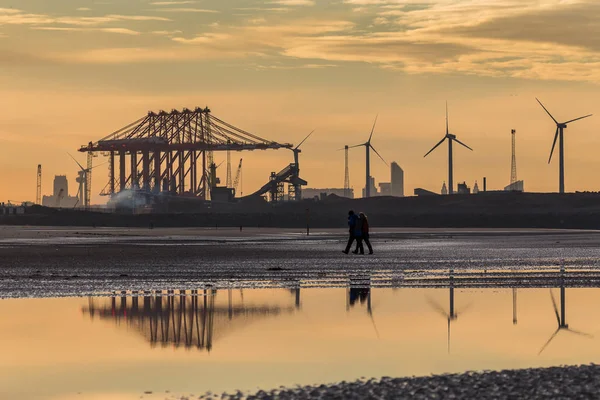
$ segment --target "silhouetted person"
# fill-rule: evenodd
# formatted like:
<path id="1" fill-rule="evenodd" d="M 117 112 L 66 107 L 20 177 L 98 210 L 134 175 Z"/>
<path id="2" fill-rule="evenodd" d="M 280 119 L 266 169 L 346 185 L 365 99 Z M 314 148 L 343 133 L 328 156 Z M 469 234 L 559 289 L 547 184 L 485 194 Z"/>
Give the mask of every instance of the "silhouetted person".
<path id="1" fill-rule="evenodd" d="M 373 249 L 369 239 L 369 224 L 367 216 L 361 212 L 359 214 L 359 225 L 361 225 L 362 236 L 361 237 L 363 242 L 368 246 L 369 254 L 373 254 Z M 359 249 L 359 245 L 357 241 L 357 246 L 354 252 L 356 254 L 360 250 L 362 255 L 364 252 L 364 247 L 363 250 Z"/>
<path id="2" fill-rule="evenodd" d="M 354 231 L 354 235 L 356 239 L 356 243 L 357 242 L 355 251 L 353 251 L 353 254 L 359 254 L 363 255 L 364 253 L 363 240 L 363 233 L 364 219 L 360 217 L 359 213 L 355 227 Z"/>
<path id="3" fill-rule="evenodd" d="M 357 216 L 352 209 L 348 213 L 349 238 L 346 248 L 342 251 L 346 254 L 348 254 L 354 241 L 354 240 L 358 239 L 356 237 L 356 228 L 358 220 L 358 216 Z"/>

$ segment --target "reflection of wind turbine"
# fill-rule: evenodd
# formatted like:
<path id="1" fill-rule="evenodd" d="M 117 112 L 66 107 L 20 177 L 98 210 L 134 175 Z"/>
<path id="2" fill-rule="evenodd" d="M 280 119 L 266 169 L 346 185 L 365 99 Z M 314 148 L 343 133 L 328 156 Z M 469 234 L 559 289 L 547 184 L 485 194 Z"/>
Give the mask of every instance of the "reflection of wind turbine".
<path id="1" fill-rule="evenodd" d="M 536 98 L 538 102 L 555 123 L 556 125 L 556 130 L 552 147 L 548 163 L 550 163 L 556 143 L 557 139 L 559 139 L 559 193 L 565 193 L 564 176 L 564 136 L 563 138 L 564 131 L 569 123 L 592 116 L 592 114 L 587 115 L 564 122 L 560 123 L 554 118 L 541 102 L 540 100 Z"/>
<path id="2" fill-rule="evenodd" d="M 445 141 L 448 138 L 448 163 L 448 194 L 454 194 L 453 177 L 453 154 L 452 145 L 454 141 L 472 151 L 474 150 L 468 146 L 457 139 L 456 135 L 449 133 L 448 112 L 447 102 L 446 105 L 446 133 L 443 139 L 436 144 L 424 157 L 426 157 Z"/>
<path id="3" fill-rule="evenodd" d="M 550 293 L 553 306 L 558 325 L 557 329 L 555 331 L 544 345 L 540 350 L 538 354 L 541 354 L 557 335 L 561 330 L 567 331 L 581 336 L 589 337 L 589 338 L 593 337 L 592 335 L 571 329 L 567 323 L 566 320 L 565 293 L 564 278 L 562 275 L 564 272 L 564 266 L 561 270 L 561 276 L 560 299 L 561 305 L 560 316 L 559 313 L 554 295 L 550 288 Z"/>
<path id="4" fill-rule="evenodd" d="M 369 138 L 367 142 L 353 146 L 348 147 L 351 148 L 357 148 L 355 147 L 365 146 L 366 152 L 366 177 L 365 196 L 367 199 L 371 195 L 370 191 L 371 187 L 370 180 L 371 175 L 370 174 L 370 150 L 373 150 L 386 165 L 388 165 L 386 161 L 383 158 L 372 145 L 371 142 L 377 121 L 377 117 L 376 116 Z"/>
<path id="5" fill-rule="evenodd" d="M 453 271 L 451 268 L 450 273 L 449 298 L 449 312 L 446 312 L 444 308 L 440 304 L 429 298 L 428 297 L 428 301 L 431 307 L 440 314 L 447 319 L 447 333 L 448 349 L 448 353 L 450 353 L 451 322 L 458 320 L 458 313 L 455 309 L 454 292 L 454 280 Z M 469 306 L 468 306 L 462 311 L 464 312 Z"/>

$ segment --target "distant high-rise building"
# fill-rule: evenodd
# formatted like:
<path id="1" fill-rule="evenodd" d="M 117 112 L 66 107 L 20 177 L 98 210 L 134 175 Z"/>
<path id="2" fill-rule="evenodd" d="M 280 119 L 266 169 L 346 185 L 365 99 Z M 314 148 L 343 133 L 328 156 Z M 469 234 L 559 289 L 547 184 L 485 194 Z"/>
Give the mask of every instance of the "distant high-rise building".
<path id="1" fill-rule="evenodd" d="M 391 162 L 391 196 L 400 197 L 404 197 L 404 170 L 395 162 Z"/>
<path id="2" fill-rule="evenodd" d="M 476 180 L 473 188 L 473 194 L 475 194 L 479 193 L 479 189 L 477 181 Z"/>
<path id="3" fill-rule="evenodd" d="M 443 182 L 443 185 L 441 189 L 441 193 L 442 195 L 446 195 L 448 194 L 448 190 L 446 184 L 446 182 Z"/>
<path id="4" fill-rule="evenodd" d="M 42 201 L 42 205 L 48 207 L 54 207 L 71 208 L 75 207 L 78 203 L 78 198 L 69 196 L 68 187 L 68 181 L 66 176 L 62 175 L 57 175 L 54 180 L 53 189 L 53 195 L 49 196 L 43 196 Z"/>

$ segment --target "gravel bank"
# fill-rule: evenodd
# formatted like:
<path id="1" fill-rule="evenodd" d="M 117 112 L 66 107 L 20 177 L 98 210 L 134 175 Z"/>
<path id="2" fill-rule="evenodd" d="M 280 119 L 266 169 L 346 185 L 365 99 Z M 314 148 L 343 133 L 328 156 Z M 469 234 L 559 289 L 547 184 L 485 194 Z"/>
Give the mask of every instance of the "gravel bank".
<path id="1" fill-rule="evenodd" d="M 384 377 L 380 380 L 358 381 L 350 383 L 344 382 L 331 385 L 310 386 L 275 390 L 269 392 L 261 391 L 251 395 L 233 394 L 222 396 L 228 400 L 241 398 L 250 399 L 584 399 L 597 398 L 600 391 L 600 366 L 591 365 L 587 366 L 558 367 L 538 369 L 510 370 L 497 372 L 470 373 L 414 378 L 400 378 L 396 379 Z M 205 396 L 201 398 L 211 398 L 211 396 Z"/>

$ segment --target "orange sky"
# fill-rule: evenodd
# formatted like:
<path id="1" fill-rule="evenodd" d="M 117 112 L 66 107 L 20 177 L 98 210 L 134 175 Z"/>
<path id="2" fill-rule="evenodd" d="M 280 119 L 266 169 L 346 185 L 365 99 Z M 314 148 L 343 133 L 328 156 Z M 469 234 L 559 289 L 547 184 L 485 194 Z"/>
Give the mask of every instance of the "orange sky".
<path id="1" fill-rule="evenodd" d="M 373 144 L 388 162 L 397 161 L 406 171 L 406 194 L 418 186 L 437 191 L 447 176 L 447 153 L 442 148 L 423 160 L 423 156 L 444 134 L 444 101 L 449 100 L 451 132 L 475 150 L 455 149 L 455 180 L 472 184 L 487 175 L 490 189 L 504 188 L 510 178 L 510 129 L 518 129 L 518 173 L 528 191 L 558 191 L 558 165 L 547 163 L 555 127 L 533 98 L 540 97 L 559 121 L 594 112 L 600 98 L 596 85 L 600 80 L 599 63 L 600 5 L 590 0 L 548 1 L 402 0 L 289 0 L 187 1 L 89 2 L 30 0 L 0 0 L 0 139 L 0 200 L 34 200 L 36 164 L 44 165 L 43 193 L 50 194 L 54 174 L 68 174 L 72 196 L 76 191 L 76 167 L 67 154 L 88 141 L 98 139 L 154 110 L 208 105 L 217 117 L 270 140 L 297 143 L 314 128 L 316 133 L 303 147 L 301 158 L 302 174 L 311 187 L 343 187 L 343 153 L 335 149 L 366 140 L 375 114 L 380 114 Z M 594 131 L 600 121 L 595 117 L 570 125 L 566 132 L 566 191 L 598 190 L 594 177 L 600 140 Z M 234 154 L 233 168 L 244 157 L 244 192 L 248 194 L 267 181 L 270 171 L 278 171 L 293 160 L 291 151 Z M 358 194 L 364 185 L 364 151 L 357 149 L 351 155 L 351 184 Z M 94 203 L 106 200 L 97 195 L 107 182 L 107 170 L 101 167 L 94 171 Z M 378 182 L 389 181 L 389 169 L 377 159 L 372 159 L 372 174 Z"/>

